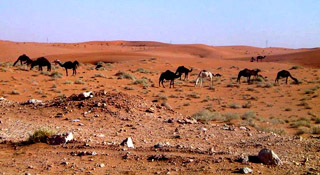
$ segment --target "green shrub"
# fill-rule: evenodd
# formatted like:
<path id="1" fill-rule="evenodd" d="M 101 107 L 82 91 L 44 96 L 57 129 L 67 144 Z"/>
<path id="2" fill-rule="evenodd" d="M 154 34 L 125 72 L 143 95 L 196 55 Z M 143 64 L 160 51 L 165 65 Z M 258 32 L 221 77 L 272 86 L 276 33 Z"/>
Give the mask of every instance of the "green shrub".
<path id="1" fill-rule="evenodd" d="M 233 109 L 237 109 L 240 108 L 240 105 L 236 103 L 233 103 L 229 104 L 229 107 Z"/>
<path id="2" fill-rule="evenodd" d="M 122 71 L 120 71 L 116 73 L 115 76 L 116 76 L 120 79 L 126 79 L 135 80 L 136 79 L 133 75 L 126 73 Z"/>
<path id="3" fill-rule="evenodd" d="M 303 67 L 301 66 L 293 66 L 289 69 L 292 70 L 299 69 L 303 69 Z"/>
<path id="4" fill-rule="evenodd" d="M 63 83 L 66 84 L 73 84 L 73 81 L 67 80 Z"/>
<path id="5" fill-rule="evenodd" d="M 200 111 L 192 115 L 191 117 L 196 120 L 204 123 L 207 123 L 214 120 L 221 120 L 221 116 L 220 113 L 215 112 L 211 112 L 208 110 L 204 110 Z"/>
<path id="6" fill-rule="evenodd" d="M 101 73 L 98 73 L 94 75 L 94 77 L 98 77 L 105 78 L 106 76 L 105 75 Z"/>
<path id="7" fill-rule="evenodd" d="M 76 79 L 74 83 L 77 84 L 85 84 L 83 81 L 78 79 L 77 81 Z"/>
<path id="8" fill-rule="evenodd" d="M 134 88 L 130 86 L 125 86 L 124 89 L 127 90 L 134 90 Z"/>
<path id="9" fill-rule="evenodd" d="M 242 121 L 243 120 L 251 120 L 256 118 L 256 112 L 251 111 L 249 111 L 245 113 L 241 116 Z"/>
<path id="10" fill-rule="evenodd" d="M 313 127 L 312 130 L 312 134 L 320 134 L 320 126 L 315 126 L 317 127 Z"/>
<path id="11" fill-rule="evenodd" d="M 239 114 L 235 113 L 225 113 L 227 114 L 223 114 L 224 120 L 226 122 L 231 122 L 233 120 L 239 119 L 240 118 Z"/>
<path id="12" fill-rule="evenodd" d="M 50 76 L 55 79 L 57 78 L 61 78 L 62 76 L 62 74 L 58 72 L 54 71 L 56 72 L 52 72 Z"/>
<path id="13" fill-rule="evenodd" d="M 56 134 L 56 131 L 45 128 L 41 128 L 37 130 L 32 134 L 28 136 L 30 137 L 27 139 L 27 143 L 31 144 L 36 143 L 43 142 L 41 143 L 46 143 L 48 138 L 52 135 Z"/>

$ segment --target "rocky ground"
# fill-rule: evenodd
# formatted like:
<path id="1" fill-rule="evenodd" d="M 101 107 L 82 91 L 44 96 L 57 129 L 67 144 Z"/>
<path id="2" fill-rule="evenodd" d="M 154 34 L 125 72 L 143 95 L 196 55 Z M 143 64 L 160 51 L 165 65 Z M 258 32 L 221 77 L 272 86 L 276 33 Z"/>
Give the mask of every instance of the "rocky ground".
<path id="1" fill-rule="evenodd" d="M 33 174 L 231 174 L 246 166 L 252 169 L 254 174 L 316 174 L 320 171 L 319 167 L 320 147 L 319 137 L 305 138 L 298 136 L 283 136 L 273 133 L 265 133 L 248 126 L 237 126 L 220 123 L 202 123 L 158 104 L 149 102 L 140 96 L 117 92 L 96 91 L 92 93 L 93 97 L 86 99 L 73 95 L 69 97 L 58 97 L 52 100 L 29 104 L 13 102 L 5 99 L 1 100 L 1 141 L 0 158 L 1 166 L 0 171 L 4 174 L 22 174 L 26 173 Z M 21 142 L 27 139 L 31 131 L 44 126 L 62 132 L 73 132 L 74 140 L 70 143 L 59 145 L 49 145 L 42 143 L 27 145 L 20 145 Z M 257 159 L 258 152 L 264 148 L 272 149 L 282 160 L 282 165 L 265 165 Z M 120 145 L 122 141 L 129 137 L 133 138 L 134 148 L 130 148 Z M 249 159 L 245 160 L 246 155 Z"/>

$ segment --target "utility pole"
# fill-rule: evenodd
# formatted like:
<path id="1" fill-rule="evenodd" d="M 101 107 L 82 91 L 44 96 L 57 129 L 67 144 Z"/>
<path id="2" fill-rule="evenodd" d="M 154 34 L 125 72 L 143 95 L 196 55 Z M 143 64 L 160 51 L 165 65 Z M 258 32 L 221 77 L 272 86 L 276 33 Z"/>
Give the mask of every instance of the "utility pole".
<path id="1" fill-rule="evenodd" d="M 266 49 L 268 46 L 268 40 L 266 40 Z"/>

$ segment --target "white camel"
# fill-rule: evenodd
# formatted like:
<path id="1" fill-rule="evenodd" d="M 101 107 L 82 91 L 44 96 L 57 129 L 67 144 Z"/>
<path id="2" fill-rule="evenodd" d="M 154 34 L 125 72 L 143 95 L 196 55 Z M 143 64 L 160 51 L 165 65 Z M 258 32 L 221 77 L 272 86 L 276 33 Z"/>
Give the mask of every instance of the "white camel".
<path id="1" fill-rule="evenodd" d="M 202 87 L 202 85 L 203 79 L 209 77 L 211 82 L 211 86 L 213 86 L 213 74 L 211 72 L 204 70 L 200 71 L 200 72 L 197 79 L 196 80 L 195 86 L 197 86 L 197 85 L 200 79 L 200 87 Z"/>

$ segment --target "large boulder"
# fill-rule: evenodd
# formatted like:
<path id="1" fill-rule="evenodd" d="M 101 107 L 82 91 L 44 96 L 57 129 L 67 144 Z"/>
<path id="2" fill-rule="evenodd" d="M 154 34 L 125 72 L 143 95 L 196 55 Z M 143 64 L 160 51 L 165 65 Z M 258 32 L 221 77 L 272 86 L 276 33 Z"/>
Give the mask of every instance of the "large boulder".
<path id="1" fill-rule="evenodd" d="M 263 149 L 259 152 L 258 157 L 261 162 L 268 165 L 281 165 L 282 163 L 282 162 L 278 156 L 278 155 L 275 154 L 272 150 L 268 149 L 264 148 L 266 149 Z"/>

